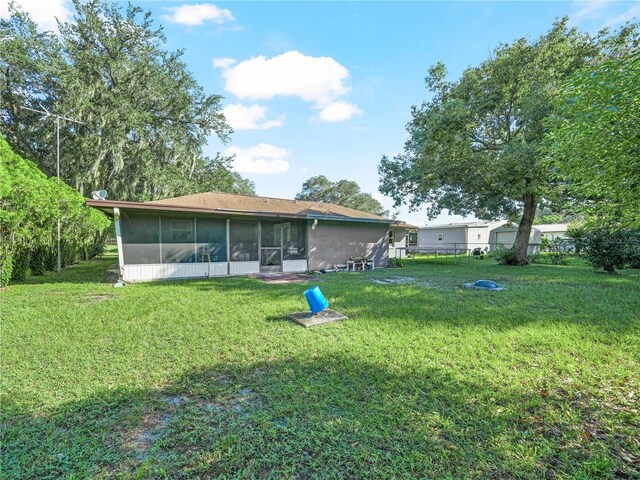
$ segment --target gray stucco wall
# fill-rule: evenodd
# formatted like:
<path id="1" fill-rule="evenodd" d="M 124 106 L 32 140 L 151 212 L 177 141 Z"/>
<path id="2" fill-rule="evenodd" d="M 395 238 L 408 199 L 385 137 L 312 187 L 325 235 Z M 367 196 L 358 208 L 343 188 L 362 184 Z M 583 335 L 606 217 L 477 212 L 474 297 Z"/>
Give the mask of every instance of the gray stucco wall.
<path id="1" fill-rule="evenodd" d="M 350 257 L 361 256 L 375 259 L 375 267 L 386 267 L 388 263 L 388 236 L 389 224 L 321 221 L 321 219 L 313 230 L 309 221 L 308 234 L 308 261 L 310 270 L 331 269 L 337 264 L 345 264 Z"/>

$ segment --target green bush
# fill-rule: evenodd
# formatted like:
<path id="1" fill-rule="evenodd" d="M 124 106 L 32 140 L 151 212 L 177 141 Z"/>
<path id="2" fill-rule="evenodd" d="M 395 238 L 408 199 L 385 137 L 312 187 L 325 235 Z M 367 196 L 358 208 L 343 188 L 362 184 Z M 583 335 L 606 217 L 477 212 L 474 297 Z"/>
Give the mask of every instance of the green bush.
<path id="1" fill-rule="evenodd" d="M 601 269 L 611 273 L 615 273 L 616 269 L 623 269 L 628 259 L 628 248 L 626 244 L 627 236 L 625 230 L 614 230 L 604 227 L 598 227 L 589 230 L 585 236 L 582 245 L 584 258 L 592 265 L 594 269 Z"/>
<path id="2" fill-rule="evenodd" d="M 400 258 L 391 258 L 389 261 L 389 265 L 387 265 L 391 268 L 403 268 L 404 266 L 404 261 Z"/>
<path id="3" fill-rule="evenodd" d="M 13 266 L 13 259 L 11 253 L 7 253 L 0 256 L 0 288 L 7 286 L 10 282 L 12 276 Z"/>
<path id="4" fill-rule="evenodd" d="M 30 259 L 30 253 L 28 249 L 23 248 L 10 253 L 13 258 L 13 266 L 12 270 L 11 281 L 21 281 L 25 280 L 29 269 Z"/>
<path id="5" fill-rule="evenodd" d="M 514 249 L 510 248 L 501 247 L 497 247 L 497 248 L 489 252 L 489 257 L 495 260 L 499 263 L 503 265 L 518 265 L 518 261 L 516 253 Z"/>
<path id="6" fill-rule="evenodd" d="M 14 153 L 4 138 L 0 134 L 0 245 L 8 246 L 0 250 L 0 265 L 10 265 L 6 258 L 11 258 L 12 271 L 11 280 L 24 280 L 30 268 L 33 275 L 41 275 L 47 270 L 55 269 L 57 254 L 56 250 L 57 224 L 59 218 L 62 225 L 62 264 L 67 265 L 74 263 L 83 251 L 93 249 L 95 234 L 103 231 L 111 224 L 106 216 L 94 209 L 85 206 L 82 195 L 64 183 L 57 182 L 55 178 L 48 178 L 34 163 Z"/>
<path id="7" fill-rule="evenodd" d="M 548 248 L 549 256 L 553 265 L 564 265 L 567 263 L 566 258 L 567 254 L 566 249 L 566 242 L 559 238 L 555 238 L 549 242 Z"/>
<path id="8" fill-rule="evenodd" d="M 635 269 L 640 269 L 640 230 L 635 229 L 633 230 L 629 229 L 626 233 L 626 255 L 628 266 Z"/>

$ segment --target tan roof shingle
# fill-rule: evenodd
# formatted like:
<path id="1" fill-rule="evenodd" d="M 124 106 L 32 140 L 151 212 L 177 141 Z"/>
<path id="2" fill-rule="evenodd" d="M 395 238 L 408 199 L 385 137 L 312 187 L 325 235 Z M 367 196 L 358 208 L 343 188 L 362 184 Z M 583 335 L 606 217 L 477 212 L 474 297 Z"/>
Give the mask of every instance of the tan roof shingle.
<path id="1" fill-rule="evenodd" d="M 314 202 L 265 197 L 240 195 L 214 192 L 206 192 L 198 194 L 153 201 L 146 204 L 163 205 L 229 211 L 265 213 L 272 213 L 284 215 L 332 216 L 383 221 L 387 219 L 380 216 L 329 203 Z"/>

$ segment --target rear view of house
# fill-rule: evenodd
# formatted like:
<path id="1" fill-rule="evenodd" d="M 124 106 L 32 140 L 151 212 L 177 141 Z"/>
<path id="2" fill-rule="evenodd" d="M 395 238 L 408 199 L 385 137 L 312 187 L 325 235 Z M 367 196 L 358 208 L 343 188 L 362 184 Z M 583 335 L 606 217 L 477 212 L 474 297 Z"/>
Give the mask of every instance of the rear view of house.
<path id="1" fill-rule="evenodd" d="M 126 281 L 141 281 L 157 279 L 241 275 L 265 272 L 297 272 L 309 270 L 331 269 L 338 264 L 344 264 L 351 257 L 364 257 L 373 260 L 375 267 L 387 267 L 389 255 L 389 230 L 393 221 L 382 217 L 332 204 L 209 192 L 200 194 L 142 203 L 101 200 L 87 200 L 87 205 L 100 209 L 115 219 L 121 277 Z"/>

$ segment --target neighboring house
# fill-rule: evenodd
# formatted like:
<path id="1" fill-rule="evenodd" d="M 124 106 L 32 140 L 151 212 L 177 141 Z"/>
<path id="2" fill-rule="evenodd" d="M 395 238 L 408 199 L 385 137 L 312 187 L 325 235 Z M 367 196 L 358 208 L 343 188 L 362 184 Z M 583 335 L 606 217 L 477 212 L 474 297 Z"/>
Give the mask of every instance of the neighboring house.
<path id="1" fill-rule="evenodd" d="M 517 230 L 517 226 L 507 221 L 496 221 L 494 222 L 465 222 L 421 227 L 418 231 L 418 245 L 419 249 L 435 250 L 442 253 L 455 253 L 468 252 L 478 249 L 485 251 L 490 251 L 500 246 L 508 248 L 514 243 Z M 540 231 L 533 227 L 530 238 L 529 253 L 539 252 L 540 238 Z"/>
<path id="2" fill-rule="evenodd" d="M 86 200 L 87 205 L 101 210 L 113 217 L 115 221 L 121 277 L 126 281 L 139 281 L 170 278 L 205 277 L 228 275 L 243 275 L 264 272 L 296 272 L 334 268 L 338 264 L 345 264 L 349 258 L 359 256 L 373 259 L 376 267 L 388 266 L 390 226 L 396 222 L 379 216 L 332 204 L 210 192 L 144 203 L 103 200 Z"/>
<path id="3" fill-rule="evenodd" d="M 406 257 L 407 248 L 413 247 L 417 246 L 417 235 L 418 227 L 404 222 L 400 221 L 392 224 L 389 231 L 389 258 L 402 258 Z"/>
<path id="4" fill-rule="evenodd" d="M 568 238 L 566 235 L 566 231 L 569 224 L 542 224 L 533 226 L 541 232 L 541 237 L 548 238 L 549 240 L 553 240 L 557 238 L 563 239 Z"/>

